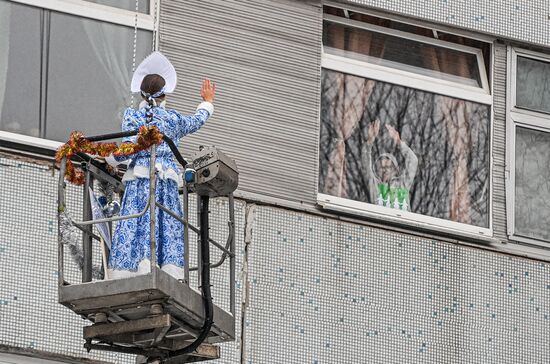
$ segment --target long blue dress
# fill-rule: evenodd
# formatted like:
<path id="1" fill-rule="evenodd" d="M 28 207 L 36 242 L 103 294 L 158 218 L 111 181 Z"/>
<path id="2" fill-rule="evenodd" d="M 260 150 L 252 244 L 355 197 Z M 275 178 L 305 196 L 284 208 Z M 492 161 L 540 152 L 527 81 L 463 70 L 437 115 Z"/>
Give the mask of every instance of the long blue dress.
<path id="1" fill-rule="evenodd" d="M 117 279 L 150 272 L 150 214 L 149 209 L 142 217 L 118 221 L 113 237 L 108 263 L 108 279 Z M 122 126 L 123 131 L 135 130 L 144 125 L 155 125 L 177 145 L 180 138 L 199 129 L 213 112 L 212 104 L 204 102 L 199 105 L 195 114 L 191 116 L 184 116 L 174 110 L 166 110 L 161 107 L 153 107 L 153 120 L 147 124 L 146 108 L 137 109 L 129 108 L 125 111 Z M 157 262 L 161 268 L 178 279 L 184 279 L 184 257 L 183 224 L 157 208 L 156 217 Z M 149 176 L 150 154 L 149 149 L 132 155 L 127 171 L 123 178 L 125 188 L 120 215 L 137 214 L 143 210 L 147 203 L 149 192 Z M 156 201 L 182 216 L 182 211 L 177 186 L 181 184 L 181 173 L 167 144 L 163 142 L 157 147 L 156 166 L 157 174 Z M 123 142 L 135 142 L 136 136 L 123 139 Z M 118 163 L 128 158 L 126 157 L 115 157 Z"/>

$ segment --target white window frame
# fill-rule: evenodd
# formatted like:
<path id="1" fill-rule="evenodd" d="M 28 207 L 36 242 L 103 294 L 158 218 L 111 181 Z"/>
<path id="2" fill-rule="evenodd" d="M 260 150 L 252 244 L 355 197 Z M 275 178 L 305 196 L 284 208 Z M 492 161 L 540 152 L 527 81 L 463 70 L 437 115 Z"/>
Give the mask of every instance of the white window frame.
<path id="1" fill-rule="evenodd" d="M 7 0 L 7 1 L 36 7 L 73 15 L 131 27 L 135 27 L 137 17 L 137 28 L 140 29 L 152 31 L 156 29 L 155 18 L 154 11 L 159 9 L 158 0 L 150 0 L 149 14 L 127 10 L 111 6 L 99 4 L 83 0 Z M 155 2 L 158 3 L 155 9 Z"/>
<path id="2" fill-rule="evenodd" d="M 516 133 L 518 127 L 536 131 L 541 131 L 550 134 L 550 114 L 542 112 L 533 111 L 516 107 L 516 90 L 517 68 L 517 60 L 518 56 L 528 58 L 545 62 L 550 64 L 550 55 L 509 46 L 507 49 L 508 69 L 507 88 L 507 129 L 506 168 L 505 172 L 506 182 L 507 222 L 507 232 L 510 239 L 515 241 L 548 247 L 550 242 L 517 234 L 515 227 L 515 157 Z"/>
<path id="3" fill-rule="evenodd" d="M 493 148 L 493 122 L 494 118 L 493 103 L 493 97 L 490 91 L 489 82 L 481 50 L 456 44 L 414 35 L 409 33 L 363 23 L 328 14 L 324 14 L 324 20 L 335 21 L 341 24 L 355 26 L 360 23 L 362 28 L 403 38 L 418 41 L 420 37 L 422 42 L 475 54 L 478 58 L 478 62 L 483 88 L 474 87 L 396 69 L 373 64 L 322 52 L 321 63 L 321 68 L 337 71 L 379 81 L 475 102 L 491 106 L 489 133 L 491 152 Z M 493 157 L 490 151 L 489 164 L 489 177 L 488 213 L 489 224 L 487 228 L 390 208 L 344 198 L 337 197 L 317 192 L 317 202 L 323 209 L 380 220 L 381 219 L 397 224 L 411 226 L 443 233 L 447 233 L 475 238 L 493 238 Z M 488 42 L 491 47 L 490 73 L 493 73 L 494 64 L 492 43 Z"/>

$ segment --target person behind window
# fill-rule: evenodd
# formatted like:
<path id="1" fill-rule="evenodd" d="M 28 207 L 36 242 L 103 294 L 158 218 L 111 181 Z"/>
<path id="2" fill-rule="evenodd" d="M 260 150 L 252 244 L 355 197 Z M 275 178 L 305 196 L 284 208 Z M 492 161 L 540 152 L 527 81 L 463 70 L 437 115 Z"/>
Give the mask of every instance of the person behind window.
<path id="1" fill-rule="evenodd" d="M 176 83 L 176 75 L 174 67 L 160 52 L 154 52 L 143 61 L 135 71 L 132 81 L 132 92 L 140 92 L 143 100 L 138 109 L 128 108 L 124 113 L 122 131 L 134 131 L 145 125 L 154 125 L 177 145 L 180 138 L 198 130 L 213 113 L 213 102 L 215 94 L 215 85 L 208 80 L 203 81 L 201 95 L 204 102 L 199 104 L 194 115 L 186 117 L 177 111 L 165 108 L 166 94 L 174 91 Z M 149 209 L 143 216 L 119 221 L 114 232 L 108 263 L 108 278 L 116 279 L 150 272 L 150 214 Z M 184 254 L 183 224 L 160 209 L 156 209 L 157 262 L 161 269 L 178 279 L 184 279 Z M 120 216 L 138 214 L 144 209 L 149 198 L 149 182 L 150 150 L 145 150 L 130 156 L 128 169 L 123 178 L 125 187 Z M 182 217 L 182 211 L 177 188 L 183 184 L 181 173 L 167 144 L 163 142 L 157 147 L 155 167 L 157 171 L 156 200 Z M 107 157 L 106 162 L 112 165 L 118 165 L 129 157 Z M 137 136 L 123 138 L 123 142 L 136 143 Z"/>
<path id="2" fill-rule="evenodd" d="M 417 171 L 418 159 L 414 153 L 405 142 L 401 140 L 399 132 L 389 124 L 385 124 L 385 128 L 403 157 L 404 161 L 404 168 L 400 168 L 396 158 L 392 153 L 384 153 L 379 156 L 374 163 L 372 149 L 380 130 L 380 120 L 373 122 L 368 125 L 367 140 L 363 145 L 361 154 L 362 162 L 367 174 L 368 182 L 368 190 L 369 202 L 382 206 L 408 211 L 410 211 L 410 189 L 414 180 Z"/>

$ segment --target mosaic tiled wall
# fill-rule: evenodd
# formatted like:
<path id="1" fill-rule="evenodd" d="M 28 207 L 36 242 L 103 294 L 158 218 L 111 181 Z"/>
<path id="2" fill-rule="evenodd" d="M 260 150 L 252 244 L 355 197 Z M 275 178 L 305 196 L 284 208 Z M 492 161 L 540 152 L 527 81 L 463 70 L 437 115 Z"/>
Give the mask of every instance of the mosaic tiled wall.
<path id="1" fill-rule="evenodd" d="M 96 354 L 88 355 L 83 347 L 82 330 L 85 321 L 57 302 L 57 222 L 56 218 L 57 188 L 57 174 L 53 174 L 49 166 L 21 162 L 5 158 L 0 158 L 0 183 L 2 190 L 0 197 L 0 275 L 2 284 L 0 286 L 0 344 L 45 351 L 79 357 L 85 357 L 121 363 L 133 363 L 133 358 L 112 354 Z M 72 189 L 68 196 L 68 204 L 76 211 L 76 190 Z M 70 261 L 67 266 L 69 273 L 74 270 Z"/>
<path id="2" fill-rule="evenodd" d="M 247 363 L 550 363 L 550 268 L 547 264 L 472 248 L 434 241 L 267 207 L 258 208 L 254 234 L 250 248 L 250 306 L 247 312 L 246 351 Z"/>
<path id="3" fill-rule="evenodd" d="M 550 2 L 546 0 L 427 0 L 420 1 L 399 0 L 345 0 L 349 3 L 367 6 L 437 22 L 492 34 L 523 41 L 550 46 Z"/>
<path id="4" fill-rule="evenodd" d="M 249 364 L 284 363 L 550 363 L 550 267 L 545 263 L 504 255 L 478 249 L 414 237 L 287 210 L 237 202 L 237 342 L 223 345 L 221 363 L 236 363 L 243 362 Z M 55 203 L 56 174 L 47 166 L 0 157 L 0 183 L 4 186 L 0 199 L 0 344 L 31 348 L 67 355 L 99 359 L 119 363 L 132 363 L 134 358 L 113 354 L 93 353 L 89 356 L 82 347 L 81 330 L 84 321 L 56 302 Z M 219 241 L 225 239 L 227 201 L 215 200 L 212 205 L 213 237 Z M 228 308 L 227 292 L 228 273 L 222 270 L 213 273 L 215 303 Z M 240 301 L 244 286 L 248 286 L 247 306 L 241 311 Z M 244 244 L 244 231 L 247 226 L 252 233 L 247 253 Z M 241 342 L 240 324 L 244 313 L 244 342 Z M 75 207 L 77 198 L 75 189 L 69 195 Z M 249 211 L 248 225 L 245 224 L 245 210 Z"/>

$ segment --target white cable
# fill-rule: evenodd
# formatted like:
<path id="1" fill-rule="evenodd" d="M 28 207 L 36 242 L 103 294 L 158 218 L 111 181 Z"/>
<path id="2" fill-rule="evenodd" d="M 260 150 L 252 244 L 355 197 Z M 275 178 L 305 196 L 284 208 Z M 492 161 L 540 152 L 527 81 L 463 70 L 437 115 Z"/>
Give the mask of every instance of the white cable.
<path id="1" fill-rule="evenodd" d="M 135 0 L 135 12 L 134 33 L 133 46 L 132 67 L 132 74 L 134 73 L 136 66 L 137 43 L 138 18 L 139 10 L 139 0 Z M 131 93 L 131 106 L 133 109 L 134 105 L 134 95 L 135 94 Z"/>
<path id="2" fill-rule="evenodd" d="M 158 24 L 158 6 L 159 0 L 153 0 L 154 2 L 153 26 L 153 35 L 152 50 L 153 52 L 157 50 Z"/>

